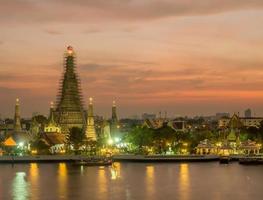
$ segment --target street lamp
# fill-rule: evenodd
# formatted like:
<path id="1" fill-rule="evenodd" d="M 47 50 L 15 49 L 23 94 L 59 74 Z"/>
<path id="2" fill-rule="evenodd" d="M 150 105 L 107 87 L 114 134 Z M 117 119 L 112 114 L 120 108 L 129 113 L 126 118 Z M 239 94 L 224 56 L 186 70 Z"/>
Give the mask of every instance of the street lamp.
<path id="1" fill-rule="evenodd" d="M 113 144 L 113 140 L 111 139 L 109 139 L 108 142 L 109 145 L 112 145 Z"/>
<path id="2" fill-rule="evenodd" d="M 17 145 L 22 148 L 24 147 L 24 143 L 22 142 L 21 142 Z"/>

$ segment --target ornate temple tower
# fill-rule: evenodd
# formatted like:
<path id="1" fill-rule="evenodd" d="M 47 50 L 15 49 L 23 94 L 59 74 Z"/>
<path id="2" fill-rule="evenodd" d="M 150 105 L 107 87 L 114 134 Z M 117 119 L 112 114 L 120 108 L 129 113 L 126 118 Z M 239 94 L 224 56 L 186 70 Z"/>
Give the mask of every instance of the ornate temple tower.
<path id="1" fill-rule="evenodd" d="M 94 118 L 93 109 L 93 101 L 92 103 L 93 99 L 91 98 L 89 98 L 88 114 L 87 118 L 86 129 L 86 136 L 88 140 L 96 141 L 97 139 L 95 128 Z"/>
<path id="2" fill-rule="evenodd" d="M 113 100 L 112 111 L 112 115 L 110 127 L 111 131 L 111 136 L 113 137 L 117 136 L 119 132 L 119 128 L 117 114 L 116 102 L 114 101 Z"/>
<path id="3" fill-rule="evenodd" d="M 20 105 L 18 97 L 16 100 L 15 110 L 14 121 L 14 132 L 21 132 L 22 130 L 21 124 L 20 109 Z"/>
<path id="4" fill-rule="evenodd" d="M 80 87 L 80 82 L 77 75 L 75 71 L 76 70 L 75 61 L 75 54 L 72 47 L 68 45 L 65 55 L 64 73 L 61 82 L 59 93 L 57 97 L 57 104 L 55 112 L 56 112 L 56 119 L 58 123 L 61 127 L 63 133 L 68 133 L 70 128 L 77 127 L 81 128 L 85 127 L 85 117 L 83 108 L 82 97 Z"/>

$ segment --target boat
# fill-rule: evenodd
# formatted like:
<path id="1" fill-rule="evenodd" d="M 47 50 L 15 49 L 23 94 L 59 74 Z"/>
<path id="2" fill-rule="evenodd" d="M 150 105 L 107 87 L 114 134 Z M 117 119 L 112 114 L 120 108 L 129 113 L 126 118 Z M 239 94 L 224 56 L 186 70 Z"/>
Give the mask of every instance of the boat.
<path id="1" fill-rule="evenodd" d="M 239 164 L 248 165 L 263 165 L 263 157 L 261 156 L 249 156 L 251 157 L 247 157 L 241 158 L 239 160 Z"/>
<path id="2" fill-rule="evenodd" d="M 97 160 L 83 160 L 77 161 L 74 163 L 72 164 L 75 166 L 111 166 L 112 164 L 112 160 L 108 159 L 101 159 Z"/>
<path id="3" fill-rule="evenodd" d="M 230 157 L 228 156 L 221 156 L 219 162 L 220 160 L 220 164 L 229 164 L 230 160 Z"/>

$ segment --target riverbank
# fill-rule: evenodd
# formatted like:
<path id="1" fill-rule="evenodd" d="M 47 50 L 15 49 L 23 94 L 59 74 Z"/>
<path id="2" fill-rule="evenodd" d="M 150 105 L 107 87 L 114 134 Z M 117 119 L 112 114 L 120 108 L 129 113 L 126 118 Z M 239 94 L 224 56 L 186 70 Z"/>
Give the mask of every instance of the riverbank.
<path id="1" fill-rule="evenodd" d="M 0 156 L 0 164 L 3 163 L 52 163 L 69 162 L 74 162 L 87 159 L 91 157 L 90 156 L 74 155 L 37 155 L 35 156 Z"/>
<path id="2" fill-rule="evenodd" d="M 214 156 L 208 155 L 204 156 L 196 155 L 171 155 L 173 156 L 165 155 L 116 155 L 112 157 L 113 161 L 122 162 L 200 162 L 217 161 L 219 160 L 219 156 Z M 35 162 L 38 163 L 45 163 L 43 162 L 49 163 L 70 162 L 74 162 L 91 158 L 90 156 L 78 155 L 39 155 L 37 156 L 0 156 L 0 164 L 3 163 L 31 163 Z M 98 156 L 95 157 L 98 158 Z"/>
<path id="3" fill-rule="evenodd" d="M 113 157 L 114 161 L 123 162 L 202 162 L 217 161 L 219 160 L 219 156 L 213 155 L 117 155 Z"/>
<path id="4" fill-rule="evenodd" d="M 127 155 L 114 155 L 112 158 L 113 161 L 118 162 L 207 162 L 218 161 L 220 160 L 220 156 L 214 155 L 133 155 L 129 155 L 125 154 Z M 74 155 L 38 155 L 34 156 L 0 156 L 0 164 L 3 163 L 54 163 L 67 162 L 67 163 L 79 161 L 88 159 L 93 158 L 101 158 L 100 156 L 96 156 Z M 233 161 L 238 161 L 243 158 L 251 158 L 244 155 L 232 155 L 234 156 L 230 156 L 230 160 Z"/>

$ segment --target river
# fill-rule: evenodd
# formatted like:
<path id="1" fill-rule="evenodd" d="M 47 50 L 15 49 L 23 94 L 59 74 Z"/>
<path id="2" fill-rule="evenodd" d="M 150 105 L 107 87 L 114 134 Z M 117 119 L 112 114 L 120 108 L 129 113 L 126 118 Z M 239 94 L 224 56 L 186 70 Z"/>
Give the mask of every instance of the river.
<path id="1" fill-rule="evenodd" d="M 187 200 L 248 200 L 246 199 L 261 200 L 263 197 L 263 166 L 244 166 L 237 163 L 232 163 L 228 165 L 223 165 L 216 162 L 208 163 L 115 163 L 113 167 L 92 167 L 74 166 L 70 164 L 61 163 L 55 164 L 17 164 L 13 165 L 9 164 L 0 164 L 0 200 L 7 200 L 11 199 L 18 200 L 24 200 L 28 199 L 37 200 L 55 200 L 59 199 L 72 200 L 80 200 L 84 199 L 93 200 L 102 200 L 106 199 L 119 200 L 168 200 L 172 199 Z"/>

